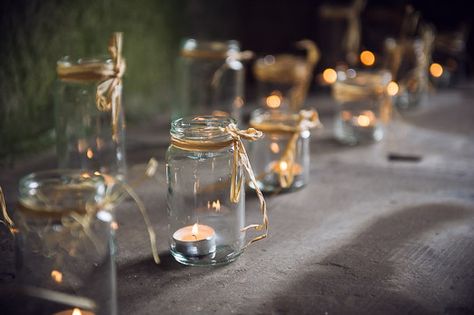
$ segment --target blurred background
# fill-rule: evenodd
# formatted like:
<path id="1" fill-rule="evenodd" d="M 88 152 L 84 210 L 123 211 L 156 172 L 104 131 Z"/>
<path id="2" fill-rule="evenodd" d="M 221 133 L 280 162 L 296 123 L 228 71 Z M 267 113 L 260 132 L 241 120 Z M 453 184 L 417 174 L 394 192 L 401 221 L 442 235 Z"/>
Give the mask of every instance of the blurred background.
<path id="1" fill-rule="evenodd" d="M 16 157 L 42 150 L 54 144 L 54 90 L 56 79 L 56 61 L 63 56 L 87 56 L 107 53 L 107 41 L 113 31 L 124 31 L 124 55 L 127 60 L 127 70 L 124 80 L 124 102 L 128 125 L 139 124 L 156 115 L 168 115 L 174 105 L 175 65 L 182 39 L 188 37 L 216 40 L 237 39 L 242 49 L 254 51 L 257 57 L 270 53 L 290 52 L 304 54 L 295 48 L 294 43 L 304 38 L 314 40 L 321 51 L 321 59 L 314 72 L 316 78 L 325 68 L 332 67 L 345 58 L 339 46 L 347 28 L 347 20 L 323 16 L 321 8 L 328 5 L 347 5 L 347 1 L 284 0 L 280 1 L 258 0 L 205 1 L 201 0 L 135 0 L 62 1 L 56 0 L 6 0 L 0 4 L 0 159 L 3 164 L 11 164 Z M 406 7 L 409 3 L 421 14 L 421 18 L 435 27 L 437 34 L 460 34 L 463 39 L 460 78 L 464 79 L 473 73 L 473 45 L 471 28 L 472 16 L 468 1 L 374 1 L 368 0 L 361 14 L 361 48 L 378 53 L 382 51 L 384 38 L 399 35 Z M 245 101 L 252 102 L 255 97 L 253 75 L 248 61 L 247 66 Z M 329 93 L 317 80 L 312 80 L 310 92 Z M 433 61 L 437 58 L 434 52 Z"/>

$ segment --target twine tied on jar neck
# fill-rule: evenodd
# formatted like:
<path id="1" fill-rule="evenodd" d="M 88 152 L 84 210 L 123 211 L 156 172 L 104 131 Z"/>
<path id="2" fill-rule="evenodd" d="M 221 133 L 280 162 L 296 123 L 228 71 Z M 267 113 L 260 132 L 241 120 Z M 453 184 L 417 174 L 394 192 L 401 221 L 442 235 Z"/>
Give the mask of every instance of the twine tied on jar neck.
<path id="1" fill-rule="evenodd" d="M 251 122 L 251 126 L 254 128 L 269 134 L 276 133 L 290 134 L 291 136 L 282 155 L 276 165 L 281 165 L 283 162 L 287 166 L 285 170 L 279 170 L 278 175 L 281 188 L 287 188 L 292 185 L 295 177 L 295 162 L 297 142 L 301 133 L 310 129 L 323 126 L 320 122 L 318 114 L 315 110 L 311 109 L 312 110 L 302 110 L 297 114 L 296 123 L 295 125 L 291 125 L 283 123 L 272 123 L 268 122 L 254 123 Z"/>
<path id="2" fill-rule="evenodd" d="M 98 111 L 107 112 L 111 111 L 112 117 L 112 139 L 117 143 L 119 139 L 119 130 L 120 114 L 122 110 L 121 97 L 119 88 L 122 83 L 122 78 L 126 69 L 125 59 L 122 57 L 123 33 L 119 32 L 114 32 L 109 41 L 108 50 L 112 60 L 112 64 L 101 62 L 95 62 L 65 66 L 58 63 L 57 70 L 59 78 L 64 81 L 75 82 L 89 82 L 98 81 L 96 96 L 96 103 Z"/>
<path id="3" fill-rule="evenodd" d="M 233 157 L 231 177 L 230 200 L 233 204 L 239 202 L 241 190 L 243 185 L 243 178 L 240 172 L 240 167 L 242 167 L 249 181 L 254 185 L 259 201 L 259 206 L 263 217 L 262 224 L 251 224 L 241 229 L 241 232 L 245 232 L 250 229 L 254 229 L 257 231 L 265 231 L 249 241 L 244 248 L 257 241 L 266 238 L 268 234 L 268 226 L 269 222 L 267 212 L 266 202 L 257 182 L 246 151 L 242 139 L 253 141 L 260 139 L 263 135 L 261 131 L 251 128 L 244 130 L 239 129 L 233 122 L 227 126 L 218 128 L 223 132 L 229 135 L 232 139 L 221 141 L 202 141 L 183 139 L 179 139 L 175 137 L 171 136 L 171 144 L 181 149 L 191 151 L 203 151 L 223 149 L 229 146 L 233 146 Z"/>

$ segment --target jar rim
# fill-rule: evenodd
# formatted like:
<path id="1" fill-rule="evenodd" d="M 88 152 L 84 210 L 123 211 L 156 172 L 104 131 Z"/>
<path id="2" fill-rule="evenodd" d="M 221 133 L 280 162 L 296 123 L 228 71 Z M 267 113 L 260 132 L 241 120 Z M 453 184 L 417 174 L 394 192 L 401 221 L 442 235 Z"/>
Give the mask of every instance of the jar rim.
<path id="1" fill-rule="evenodd" d="M 97 172 L 68 169 L 54 169 L 30 173 L 19 180 L 19 203 L 22 208 L 26 208 L 29 212 L 56 215 L 61 215 L 73 212 L 85 212 L 85 204 L 92 201 L 95 204 L 99 204 L 105 199 L 107 192 L 107 180 L 105 176 Z M 66 187 L 75 193 L 69 194 L 65 203 L 58 204 L 62 199 L 58 198 L 58 194 L 65 191 Z M 38 196 L 38 188 L 50 189 L 53 194 L 52 198 L 46 195 Z M 94 197 L 91 199 L 92 193 Z M 82 209 L 79 205 L 83 205 Z"/>
<path id="2" fill-rule="evenodd" d="M 199 140 L 214 141 L 218 142 L 231 140 L 232 138 L 230 134 L 226 133 L 223 129 L 231 124 L 236 124 L 236 120 L 228 116 L 196 115 L 198 116 L 188 116 L 176 119 L 171 124 L 170 133 L 172 137 L 183 140 L 185 139 L 199 141 Z"/>
<path id="3" fill-rule="evenodd" d="M 299 117 L 298 113 L 286 110 L 276 109 L 258 109 L 253 111 L 251 116 L 250 125 L 255 127 L 261 124 L 280 125 L 284 125 L 290 127 L 296 127 L 298 122 Z"/>
<path id="4" fill-rule="evenodd" d="M 181 47 L 181 56 L 186 57 L 193 58 L 216 59 L 224 59 L 228 57 L 234 56 L 240 52 L 240 43 L 236 40 L 228 40 L 224 41 L 212 40 L 204 40 L 191 38 L 187 38 L 183 40 Z"/>
<path id="5" fill-rule="evenodd" d="M 96 55 L 81 57 L 72 56 L 68 55 L 61 57 L 57 62 L 57 67 L 66 67 L 81 66 L 93 64 L 101 64 L 113 67 L 113 62 L 112 58 L 108 55 Z"/>

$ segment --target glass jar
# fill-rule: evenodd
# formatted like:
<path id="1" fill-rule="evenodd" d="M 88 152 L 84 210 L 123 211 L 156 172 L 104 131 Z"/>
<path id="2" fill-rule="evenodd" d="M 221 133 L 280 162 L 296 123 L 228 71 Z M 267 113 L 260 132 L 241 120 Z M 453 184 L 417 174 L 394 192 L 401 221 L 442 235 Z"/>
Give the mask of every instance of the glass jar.
<path id="1" fill-rule="evenodd" d="M 309 179 L 310 163 L 310 133 L 309 128 L 314 127 L 319 123 L 317 116 L 314 111 L 314 116 L 276 110 L 257 110 L 252 113 L 250 126 L 265 133 L 265 137 L 261 142 L 251 144 L 250 153 L 250 158 L 255 171 L 257 184 L 262 191 L 267 192 L 273 192 L 288 191 L 300 188 L 307 184 Z M 255 187 L 250 183 L 251 189 Z"/>
<path id="2" fill-rule="evenodd" d="M 397 40 L 390 38 L 385 41 L 386 59 L 386 67 L 391 71 L 393 79 L 399 84 L 399 91 L 397 95 L 394 99 L 394 103 L 397 108 L 404 110 L 414 108 L 423 103 L 427 95 L 429 83 L 428 72 L 431 59 L 431 54 L 433 42 L 432 35 L 427 31 L 423 38 L 413 39 Z"/>
<path id="3" fill-rule="evenodd" d="M 104 79 L 104 75 L 100 72 L 111 73 L 115 67 L 111 58 L 83 58 L 75 60 L 69 57 L 65 57 L 57 62 L 57 69 L 59 78 L 55 98 L 55 109 L 57 152 L 59 168 L 80 169 L 100 172 L 106 174 L 110 174 L 120 179 L 124 179 L 126 172 L 125 139 L 125 124 L 124 113 L 121 101 L 122 83 L 118 83 L 111 92 L 115 96 L 111 107 L 105 108 L 99 105 L 96 98 L 98 86 Z"/>
<path id="4" fill-rule="evenodd" d="M 337 102 L 338 108 L 335 119 L 334 126 L 334 133 L 337 140 L 344 144 L 354 145 L 359 143 L 363 143 L 382 140 L 384 133 L 384 122 L 387 122 L 391 111 L 391 98 L 388 89 L 392 77 L 388 71 L 357 71 L 350 69 L 345 72 L 338 72 L 338 79 L 332 86 L 332 96 Z"/>
<path id="5" fill-rule="evenodd" d="M 116 295 L 116 277 L 114 261 L 115 250 L 114 243 L 114 214 L 107 203 L 107 195 L 110 188 L 104 176 L 78 171 L 46 171 L 31 174 L 21 179 L 19 186 L 19 201 L 14 218 L 16 233 L 18 279 L 21 285 L 26 287 L 32 295 L 43 299 L 30 299 L 24 309 L 24 313 L 47 314 L 78 314 L 77 308 L 84 314 L 117 314 Z"/>
<path id="6" fill-rule="evenodd" d="M 169 226 L 169 240 L 171 253 L 178 262 L 188 265 L 215 265 L 228 263 L 236 259 L 242 252 L 245 246 L 245 196 L 242 165 L 235 160 L 243 153 L 243 145 L 237 148 L 235 140 L 225 129 L 231 126 L 235 126 L 235 121 L 228 117 L 204 116 L 181 118 L 172 122 L 171 129 L 171 144 L 166 154 L 168 191 L 167 198 Z"/>
<path id="7" fill-rule="evenodd" d="M 193 39 L 187 39 L 183 42 L 177 65 L 178 73 L 178 88 L 177 92 L 178 106 L 174 108 L 174 118 L 190 115 L 207 115 L 230 116 L 239 122 L 241 117 L 241 109 L 243 105 L 245 70 L 240 60 L 241 56 L 240 46 L 238 42 L 233 40 L 227 41 L 205 41 Z"/>

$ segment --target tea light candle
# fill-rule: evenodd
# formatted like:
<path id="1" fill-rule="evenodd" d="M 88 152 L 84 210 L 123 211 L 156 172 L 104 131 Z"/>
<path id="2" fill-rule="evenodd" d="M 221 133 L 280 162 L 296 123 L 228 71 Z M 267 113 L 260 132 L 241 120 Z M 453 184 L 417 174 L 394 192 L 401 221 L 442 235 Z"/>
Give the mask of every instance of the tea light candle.
<path id="1" fill-rule="evenodd" d="M 362 128 L 372 128 L 374 127 L 376 122 L 376 118 L 374 112 L 369 110 L 365 111 L 364 111 L 359 114 L 354 114 L 354 115 L 347 111 L 343 111 L 341 114 L 344 121 L 349 122 L 355 127 Z"/>
<path id="2" fill-rule="evenodd" d="M 215 231 L 212 227 L 205 225 L 196 223 L 193 225 L 184 227 L 176 231 L 173 235 L 173 239 L 175 243 L 175 250 L 187 256 L 202 256 L 210 254 L 216 251 L 215 237 L 216 239 Z"/>
<path id="3" fill-rule="evenodd" d="M 288 174 L 289 172 L 288 166 L 287 162 L 283 161 L 275 161 L 269 164 L 269 166 L 272 171 L 277 174 Z M 296 175 L 300 175 L 302 172 L 302 166 L 298 163 L 295 162 L 292 167 L 292 174 L 296 176 Z"/>
<path id="4" fill-rule="evenodd" d="M 70 309 L 58 312 L 53 314 L 54 315 L 95 315 L 95 313 L 89 311 L 85 311 L 78 308 L 73 308 L 75 309 Z"/>

